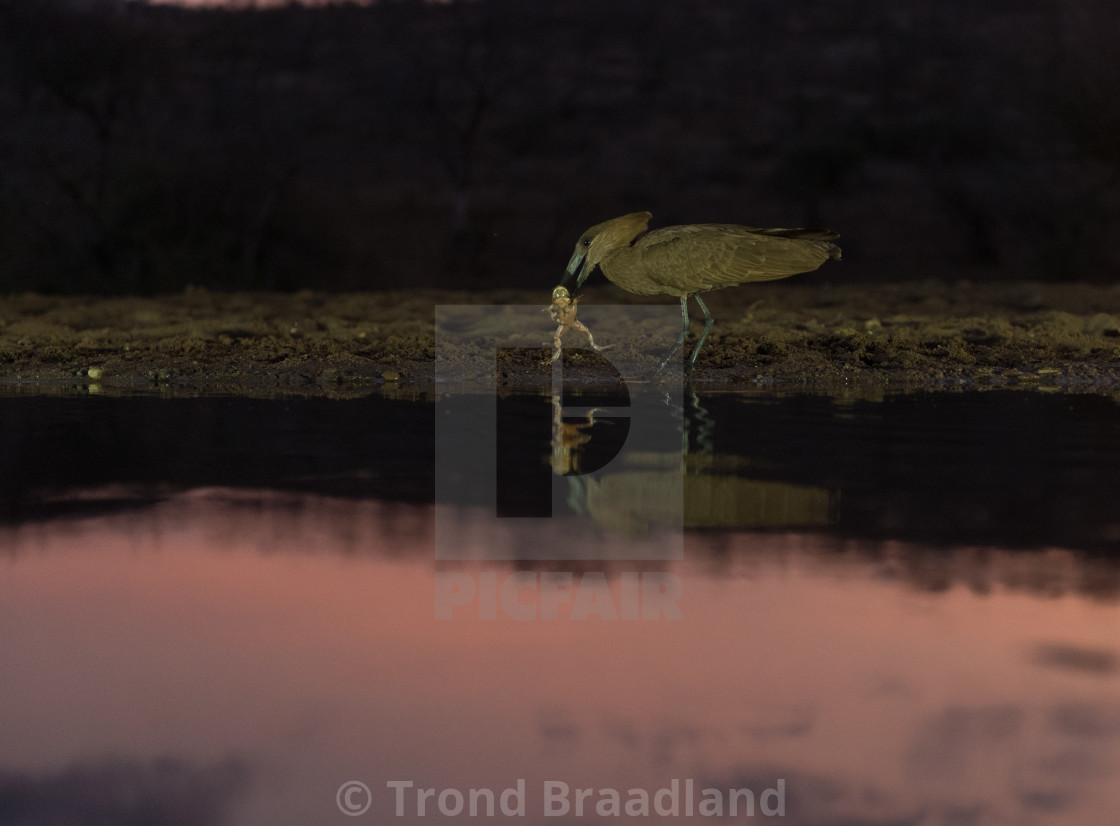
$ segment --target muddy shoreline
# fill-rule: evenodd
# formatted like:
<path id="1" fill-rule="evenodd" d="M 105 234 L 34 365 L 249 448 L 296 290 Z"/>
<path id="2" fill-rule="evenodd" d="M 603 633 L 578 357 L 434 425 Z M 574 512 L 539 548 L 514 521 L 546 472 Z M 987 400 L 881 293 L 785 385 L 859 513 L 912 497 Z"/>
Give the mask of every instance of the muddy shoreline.
<path id="1" fill-rule="evenodd" d="M 106 391 L 151 388 L 253 393 L 263 390 L 344 396 L 359 395 L 378 387 L 427 392 L 436 388 L 434 311 L 437 304 L 522 305 L 545 308 L 549 290 L 459 291 L 422 290 L 375 293 L 222 293 L 191 289 L 168 296 L 98 298 L 29 294 L 0 297 L 0 383 L 11 389 L 63 384 Z M 1120 391 L 1120 286 L 1027 283 L 987 284 L 930 282 L 887 285 L 837 285 L 791 281 L 712 293 L 706 298 L 717 323 L 690 379 L 698 387 L 834 390 L 838 387 L 913 389 L 1008 386 L 1107 392 Z M 552 372 L 540 362 L 549 355 L 552 326 L 542 311 L 538 349 L 502 352 L 495 376 L 466 375 L 465 380 L 527 387 L 548 385 Z M 567 375 L 586 382 L 604 379 L 603 364 L 572 335 L 565 354 Z M 583 306 L 637 304 L 635 298 L 607 285 L 587 290 Z M 609 338 L 612 330 L 598 328 L 597 339 Z"/>

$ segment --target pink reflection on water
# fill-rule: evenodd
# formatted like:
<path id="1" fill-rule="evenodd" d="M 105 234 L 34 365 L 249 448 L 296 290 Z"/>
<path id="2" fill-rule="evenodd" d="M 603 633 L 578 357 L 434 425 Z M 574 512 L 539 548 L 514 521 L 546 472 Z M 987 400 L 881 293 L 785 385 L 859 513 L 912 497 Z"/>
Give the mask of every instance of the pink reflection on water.
<path id="1" fill-rule="evenodd" d="M 464 608 L 450 621 L 435 620 L 431 509 L 290 495 L 196 491 L 135 512 L 3 529 L 0 533 L 0 647 L 5 685 L 0 700 L 0 769 L 32 776 L 107 757 L 176 755 L 205 764 L 233 756 L 248 764 L 254 782 L 230 816 L 237 823 L 349 822 L 336 809 L 335 792 L 347 780 L 362 780 L 375 793 L 367 822 L 429 822 L 433 818 L 395 817 L 387 780 L 412 780 L 419 786 L 504 789 L 525 777 L 527 822 L 541 821 L 543 781 L 654 792 L 676 778 L 724 789 L 747 786 L 758 792 L 785 779 L 787 823 L 925 816 L 932 824 L 969 811 L 978 823 L 1110 824 L 1120 805 L 1120 611 L 1116 602 L 1070 594 L 1047 597 L 998 583 L 984 594 L 957 581 L 936 592 L 915 588 L 889 564 L 892 555 L 828 554 L 826 540 L 798 534 L 720 534 L 721 547 L 732 562 L 715 572 L 703 535 L 691 535 L 685 561 L 670 568 L 683 582 L 682 621 L 516 621 L 499 613 L 491 622 Z M 1077 565 L 1076 556 L 1054 551 L 1037 562 L 1058 571 Z M 464 563 L 453 570 L 509 576 L 511 568 Z M 1003 554 L 996 565 L 1029 567 L 1031 555 Z M 625 567 L 608 576 L 615 593 Z"/>

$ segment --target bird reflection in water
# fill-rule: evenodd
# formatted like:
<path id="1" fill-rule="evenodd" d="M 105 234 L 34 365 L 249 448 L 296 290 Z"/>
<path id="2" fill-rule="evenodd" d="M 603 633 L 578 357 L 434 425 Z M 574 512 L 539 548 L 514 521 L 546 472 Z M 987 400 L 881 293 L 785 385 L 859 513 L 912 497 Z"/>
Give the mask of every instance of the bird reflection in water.
<path id="1" fill-rule="evenodd" d="M 609 462 L 595 469 L 586 460 L 597 438 L 618 442 L 618 418 L 601 416 L 602 408 L 593 408 L 577 418 L 566 418 L 559 393 L 552 396 L 553 420 L 550 462 L 554 474 L 564 476 L 568 486 L 567 504 L 572 511 L 589 517 L 600 527 L 632 536 L 645 534 L 665 524 L 666 515 L 679 515 L 683 512 L 683 527 L 768 529 L 823 528 L 835 523 L 839 492 L 820 487 L 757 477 L 781 472 L 749 457 L 715 453 L 713 436 L 716 425 L 695 393 L 689 392 L 685 406 L 676 402 L 666 393 L 664 403 L 675 408 L 674 416 L 679 418 L 684 471 L 680 473 L 680 457 L 667 453 L 644 452 L 628 456 L 625 462 Z"/>

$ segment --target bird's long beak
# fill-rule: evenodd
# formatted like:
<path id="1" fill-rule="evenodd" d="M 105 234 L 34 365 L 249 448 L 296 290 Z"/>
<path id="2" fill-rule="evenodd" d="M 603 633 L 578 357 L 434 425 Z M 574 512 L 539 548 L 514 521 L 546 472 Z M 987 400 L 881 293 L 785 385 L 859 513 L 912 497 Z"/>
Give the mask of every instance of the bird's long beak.
<path id="1" fill-rule="evenodd" d="M 587 253 L 576 252 L 571 258 L 566 268 L 566 274 L 562 279 L 559 286 L 567 288 L 570 294 L 574 297 L 576 293 L 588 275 L 588 268 Z"/>

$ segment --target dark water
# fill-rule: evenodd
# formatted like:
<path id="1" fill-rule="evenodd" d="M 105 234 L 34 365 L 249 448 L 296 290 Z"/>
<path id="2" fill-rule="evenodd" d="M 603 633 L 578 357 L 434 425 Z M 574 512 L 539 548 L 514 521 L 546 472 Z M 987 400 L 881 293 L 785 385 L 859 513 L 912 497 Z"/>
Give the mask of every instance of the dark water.
<path id="1" fill-rule="evenodd" d="M 394 400 L 12 396 L 0 401 L 0 823 L 109 823 L 732 822 L 775 819 L 798 824 L 1113 824 L 1120 796 L 1120 409 L 1104 396 L 994 392 L 887 396 L 572 394 L 562 400 L 530 395 Z M 483 811 L 492 790 L 495 815 L 470 817 L 470 788 Z M 416 787 L 435 790 L 419 814 Z M 575 788 L 590 789 L 578 816 Z"/>

